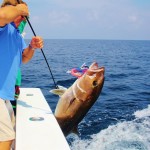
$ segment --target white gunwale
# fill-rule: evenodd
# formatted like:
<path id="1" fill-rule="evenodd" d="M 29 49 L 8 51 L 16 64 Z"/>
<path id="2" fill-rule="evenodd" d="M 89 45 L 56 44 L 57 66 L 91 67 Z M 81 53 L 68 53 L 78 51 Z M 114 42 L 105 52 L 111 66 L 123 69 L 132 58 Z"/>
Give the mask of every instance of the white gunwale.
<path id="1" fill-rule="evenodd" d="M 53 114 L 51 109 L 48 104 L 41 91 L 39 88 L 21 88 L 21 93 L 18 100 L 17 101 L 17 106 L 16 127 L 16 150 L 70 150 L 70 148 Z M 45 119 L 40 121 L 41 117 L 43 119 Z M 35 119 L 37 121 L 32 121 L 32 119 L 34 120 Z"/>

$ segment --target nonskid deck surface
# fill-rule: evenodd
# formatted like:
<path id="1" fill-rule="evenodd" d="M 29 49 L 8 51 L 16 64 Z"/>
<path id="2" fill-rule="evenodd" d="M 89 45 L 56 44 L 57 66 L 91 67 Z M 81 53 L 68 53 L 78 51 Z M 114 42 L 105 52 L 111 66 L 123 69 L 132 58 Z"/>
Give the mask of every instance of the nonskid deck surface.
<path id="1" fill-rule="evenodd" d="M 21 93 L 18 100 L 17 101 L 17 107 L 16 128 L 16 150 L 51 150 L 49 149 L 56 150 L 70 150 L 69 146 L 57 122 L 53 114 L 51 109 L 45 99 L 40 89 L 38 88 L 21 88 Z"/>

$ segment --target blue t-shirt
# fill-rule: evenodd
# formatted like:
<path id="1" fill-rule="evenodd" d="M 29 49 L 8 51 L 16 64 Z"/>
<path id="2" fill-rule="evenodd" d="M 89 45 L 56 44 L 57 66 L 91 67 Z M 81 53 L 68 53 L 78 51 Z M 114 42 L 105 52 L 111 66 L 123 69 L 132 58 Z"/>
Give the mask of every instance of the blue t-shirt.
<path id="1" fill-rule="evenodd" d="M 14 100 L 15 87 L 16 77 L 19 69 L 22 62 L 22 56 L 23 50 L 27 47 L 24 40 L 19 32 L 19 30 L 15 27 L 14 23 L 10 23 L 3 27 L 0 27 L 0 98 L 6 100 Z"/>

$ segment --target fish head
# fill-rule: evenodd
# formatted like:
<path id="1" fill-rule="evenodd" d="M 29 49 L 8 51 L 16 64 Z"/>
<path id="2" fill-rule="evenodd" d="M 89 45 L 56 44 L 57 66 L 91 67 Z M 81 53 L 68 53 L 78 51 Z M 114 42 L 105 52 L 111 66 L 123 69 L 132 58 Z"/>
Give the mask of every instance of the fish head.
<path id="1" fill-rule="evenodd" d="M 91 83 L 90 84 L 94 87 L 96 87 L 102 84 L 104 80 L 104 74 L 105 68 L 103 67 L 99 67 L 97 62 L 93 62 L 90 66 L 88 70 L 87 71 L 85 76 L 87 76 L 84 78 L 89 78 L 89 80 Z"/>
<path id="2" fill-rule="evenodd" d="M 104 76 L 105 68 L 103 67 L 99 67 L 97 62 L 93 62 L 90 66 L 89 68 L 83 76 L 79 79 L 78 79 L 76 88 L 79 88 L 75 90 L 77 91 L 79 96 L 81 100 L 86 101 L 88 99 L 94 99 L 91 97 L 93 97 L 97 98 L 99 95 L 102 89 L 104 81 Z"/>

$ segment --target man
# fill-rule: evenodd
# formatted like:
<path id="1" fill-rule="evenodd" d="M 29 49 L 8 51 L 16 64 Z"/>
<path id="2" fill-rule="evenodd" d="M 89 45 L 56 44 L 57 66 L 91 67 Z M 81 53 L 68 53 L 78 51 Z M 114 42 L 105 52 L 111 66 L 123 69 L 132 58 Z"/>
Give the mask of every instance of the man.
<path id="1" fill-rule="evenodd" d="M 0 150 L 10 150 L 10 149 L 12 142 L 15 138 L 15 132 L 13 128 L 12 120 L 13 112 L 12 107 L 10 103 L 11 100 L 14 100 L 15 84 L 17 74 L 18 70 L 19 69 L 22 62 L 27 63 L 32 57 L 36 48 L 42 48 L 43 46 L 43 41 L 41 37 L 33 37 L 28 47 L 25 43 L 17 28 L 19 25 L 21 21 L 23 21 L 25 16 L 29 16 L 29 13 L 27 5 L 22 1 L 20 0 L 21 5 L 17 3 L 17 0 L 4 0 L 0 9 L 0 63 Z"/>

